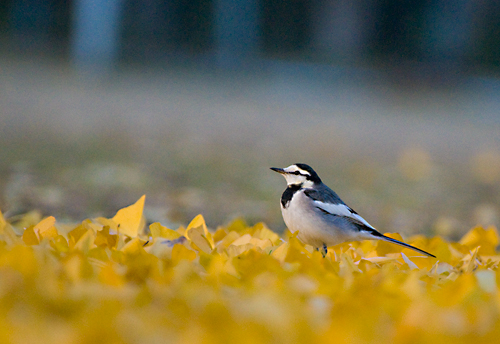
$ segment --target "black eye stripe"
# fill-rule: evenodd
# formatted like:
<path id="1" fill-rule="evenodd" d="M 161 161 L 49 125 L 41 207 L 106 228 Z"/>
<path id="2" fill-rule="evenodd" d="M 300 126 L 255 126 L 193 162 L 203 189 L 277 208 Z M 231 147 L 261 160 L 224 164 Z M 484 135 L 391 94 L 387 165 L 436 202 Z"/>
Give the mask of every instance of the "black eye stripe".
<path id="1" fill-rule="evenodd" d="M 303 174 L 299 171 L 292 171 L 294 172 L 290 172 L 290 174 L 299 175 L 303 176 L 307 178 L 311 176 L 308 174 Z"/>

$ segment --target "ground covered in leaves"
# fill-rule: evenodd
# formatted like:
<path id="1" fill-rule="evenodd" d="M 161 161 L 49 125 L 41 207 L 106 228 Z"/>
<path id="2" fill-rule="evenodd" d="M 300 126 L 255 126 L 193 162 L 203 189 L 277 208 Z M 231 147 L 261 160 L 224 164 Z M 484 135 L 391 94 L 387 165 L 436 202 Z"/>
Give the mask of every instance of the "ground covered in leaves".
<path id="1" fill-rule="evenodd" d="M 143 209 L 145 197 L 132 206 L 122 209 L 111 219 L 97 218 L 70 225 L 57 222 L 54 217 L 41 218 L 34 212 L 11 220 L 0 216 L 0 342 L 5 343 L 285 343 L 343 342 L 348 343 L 384 342 L 401 343 L 425 343 L 451 340 L 455 343 L 493 343 L 500 335 L 499 253 L 495 250 L 500 239 L 495 228 L 473 228 L 458 242 L 448 242 L 437 236 L 432 238 L 417 236 L 404 241 L 437 255 L 437 259 L 422 257 L 412 251 L 388 243 L 367 241 L 343 244 L 330 248 L 326 257 L 289 235 L 282 238 L 260 223 L 250 226 L 239 220 L 210 231 L 200 214 L 185 228 L 170 229 L 157 222 L 144 227 Z M 398 234 L 388 234 L 399 239 Z"/>

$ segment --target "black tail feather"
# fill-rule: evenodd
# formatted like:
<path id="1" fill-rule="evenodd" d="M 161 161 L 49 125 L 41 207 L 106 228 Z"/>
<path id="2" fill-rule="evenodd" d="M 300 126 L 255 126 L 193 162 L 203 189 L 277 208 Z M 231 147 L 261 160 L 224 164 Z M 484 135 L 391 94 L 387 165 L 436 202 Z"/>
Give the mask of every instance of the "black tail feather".
<path id="1" fill-rule="evenodd" d="M 436 258 L 437 257 L 425 251 L 410 245 L 392 238 L 388 237 L 384 235 L 381 235 L 379 238 L 392 243 L 397 244 L 399 245 L 413 250 L 426 255 L 430 257 Z"/>

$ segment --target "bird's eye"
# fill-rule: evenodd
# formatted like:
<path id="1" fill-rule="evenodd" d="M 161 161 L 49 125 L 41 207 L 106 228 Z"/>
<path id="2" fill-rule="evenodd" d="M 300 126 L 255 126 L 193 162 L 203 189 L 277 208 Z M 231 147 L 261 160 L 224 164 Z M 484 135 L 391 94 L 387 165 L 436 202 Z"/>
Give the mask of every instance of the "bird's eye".
<path id="1" fill-rule="evenodd" d="M 298 171 L 294 171 L 293 174 L 298 175 L 300 175 L 300 172 Z"/>

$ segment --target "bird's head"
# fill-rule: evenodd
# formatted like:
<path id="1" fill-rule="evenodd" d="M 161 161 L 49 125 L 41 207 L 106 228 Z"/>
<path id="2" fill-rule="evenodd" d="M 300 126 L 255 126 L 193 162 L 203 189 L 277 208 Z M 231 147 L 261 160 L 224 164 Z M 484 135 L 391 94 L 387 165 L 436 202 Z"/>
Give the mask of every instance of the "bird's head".
<path id="1" fill-rule="evenodd" d="M 302 185 L 302 187 L 307 188 L 311 187 L 315 184 L 321 183 L 321 180 L 315 171 L 311 167 L 306 164 L 301 163 L 297 163 L 289 166 L 285 168 L 277 168 L 273 167 L 270 169 L 283 175 L 286 180 L 288 185 Z"/>

